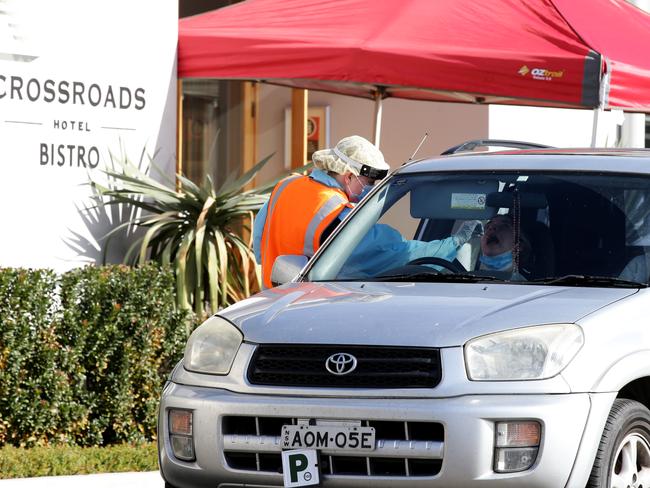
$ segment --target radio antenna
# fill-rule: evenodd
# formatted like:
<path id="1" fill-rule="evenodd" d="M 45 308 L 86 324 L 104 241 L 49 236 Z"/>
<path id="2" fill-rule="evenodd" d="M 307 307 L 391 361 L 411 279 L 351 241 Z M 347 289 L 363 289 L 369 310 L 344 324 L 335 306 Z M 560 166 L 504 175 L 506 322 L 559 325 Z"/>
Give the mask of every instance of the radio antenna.
<path id="1" fill-rule="evenodd" d="M 415 156 L 424 142 L 428 136 L 428 132 L 425 132 L 424 136 L 423 137 L 413 153 L 409 158 L 408 161 L 409 161 L 413 160 Z"/>

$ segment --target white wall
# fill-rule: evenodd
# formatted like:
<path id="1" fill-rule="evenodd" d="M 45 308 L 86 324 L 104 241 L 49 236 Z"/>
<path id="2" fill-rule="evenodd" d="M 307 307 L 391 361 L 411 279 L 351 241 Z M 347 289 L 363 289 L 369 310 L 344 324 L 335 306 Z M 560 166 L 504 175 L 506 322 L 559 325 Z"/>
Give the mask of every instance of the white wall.
<path id="1" fill-rule="evenodd" d="M 650 13 L 650 0 L 627 0 L 628 2 L 649 13 Z"/>
<path id="2" fill-rule="evenodd" d="M 109 158 L 109 151 L 119 154 L 121 146 L 132 160 L 138 160 L 144 147 L 151 154 L 157 153 L 157 163 L 170 174 L 174 173 L 175 150 L 176 56 L 178 8 L 176 0 L 120 0 L 83 2 L 76 0 L 0 0 L 0 7 L 8 13 L 0 18 L 0 64 L 0 180 L 3 189 L 0 198 L 1 217 L 0 266 L 47 267 L 63 270 L 94 260 L 100 255 L 97 241 L 111 226 L 110 218 L 101 214 L 86 217 L 77 209 L 89 204 L 88 174 L 97 179 Z M 72 93 L 75 87 L 84 94 L 75 98 Z M 85 168 L 79 157 L 84 154 Z M 22 83 L 22 89 L 11 90 Z"/>
<path id="3" fill-rule="evenodd" d="M 640 113 L 624 113 L 624 121 L 621 132 L 621 136 L 620 147 L 626 147 L 645 148 L 646 124 L 646 114 Z"/>
<path id="4" fill-rule="evenodd" d="M 559 147 L 591 147 L 594 111 L 588 110 L 534 107 L 491 105 L 489 109 L 489 137 L 493 139 L 506 139 L 533 142 Z M 598 129 L 596 147 L 613 147 L 617 142 L 617 125 L 623 124 L 623 113 L 619 111 L 603 111 L 599 113 Z"/>

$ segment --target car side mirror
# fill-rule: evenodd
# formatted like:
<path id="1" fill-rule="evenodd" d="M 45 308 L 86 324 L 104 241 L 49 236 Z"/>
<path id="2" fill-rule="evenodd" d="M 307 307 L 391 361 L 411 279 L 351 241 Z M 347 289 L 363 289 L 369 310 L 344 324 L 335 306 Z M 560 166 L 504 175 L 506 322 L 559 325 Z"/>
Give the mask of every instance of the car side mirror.
<path id="1" fill-rule="evenodd" d="M 279 255 L 276 259 L 273 265 L 271 276 L 271 280 L 274 285 L 280 285 L 292 281 L 300 272 L 308 262 L 308 258 L 303 255 Z"/>

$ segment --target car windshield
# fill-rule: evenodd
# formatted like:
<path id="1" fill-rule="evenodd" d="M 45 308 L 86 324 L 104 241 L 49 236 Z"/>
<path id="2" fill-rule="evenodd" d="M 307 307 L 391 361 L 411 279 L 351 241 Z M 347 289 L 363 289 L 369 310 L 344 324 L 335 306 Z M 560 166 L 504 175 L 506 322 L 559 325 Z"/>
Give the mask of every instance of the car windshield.
<path id="1" fill-rule="evenodd" d="M 426 173 L 395 175 L 363 201 L 360 207 L 339 229 L 331 241 L 313 262 L 306 276 L 309 281 L 494 281 L 582 286 L 614 286 L 631 287 L 646 286 L 650 272 L 650 179 L 641 175 L 617 175 L 600 173 L 538 172 L 465 172 L 461 174 Z"/>

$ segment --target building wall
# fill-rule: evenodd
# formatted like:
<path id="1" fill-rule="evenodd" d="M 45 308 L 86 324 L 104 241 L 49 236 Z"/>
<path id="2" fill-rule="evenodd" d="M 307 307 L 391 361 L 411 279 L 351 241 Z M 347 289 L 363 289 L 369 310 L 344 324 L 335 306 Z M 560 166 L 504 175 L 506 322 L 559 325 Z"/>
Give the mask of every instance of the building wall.
<path id="1" fill-rule="evenodd" d="M 174 173 L 176 145 L 176 52 L 178 25 L 178 3 L 174 0 L 120 0 L 81 2 L 74 0 L 0 0 L 0 180 L 3 184 L 0 200 L 3 215 L 0 245 L 0 266 L 47 267 L 62 270 L 101 259 L 99 241 L 118 221 L 130 218 L 118 211 L 83 211 L 92 204 L 89 177 L 99 180 L 112 152 L 119 156 L 122 152 L 137 163 L 143 150 L 155 156 L 159 166 L 170 175 Z M 112 248 L 112 260 L 122 260 L 126 241 Z"/>
<path id="2" fill-rule="evenodd" d="M 438 154 L 447 148 L 468 139 L 486 137 L 488 133 L 488 106 L 413 101 L 388 98 L 383 103 L 383 118 L 380 147 L 391 167 L 396 168 L 408 159 L 416 149 L 425 133 L 429 134 L 416 157 L 432 156 Z M 291 104 L 291 89 L 262 84 L 260 88 L 257 141 L 257 153 L 259 159 L 273 153 L 272 159 L 260 173 L 258 183 L 268 181 L 276 177 L 284 171 L 285 147 L 285 110 Z M 330 140 L 332 145 L 342 138 L 354 134 L 362 136 L 372 141 L 374 118 L 374 102 L 366 99 L 312 91 L 308 94 L 310 106 L 330 106 Z"/>

